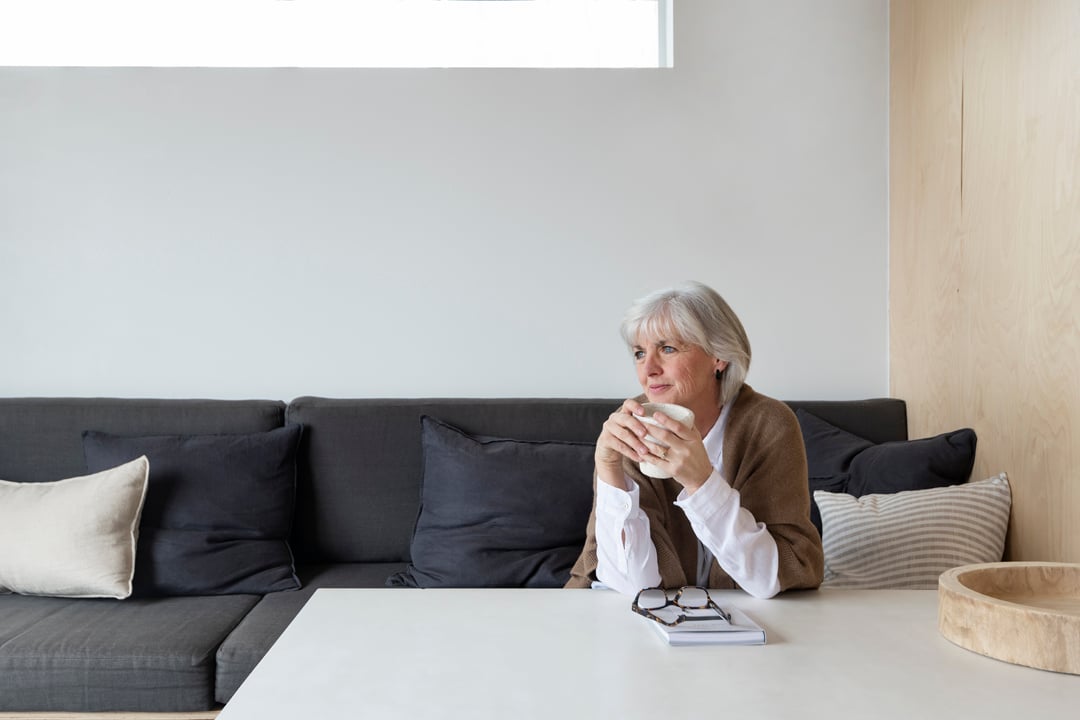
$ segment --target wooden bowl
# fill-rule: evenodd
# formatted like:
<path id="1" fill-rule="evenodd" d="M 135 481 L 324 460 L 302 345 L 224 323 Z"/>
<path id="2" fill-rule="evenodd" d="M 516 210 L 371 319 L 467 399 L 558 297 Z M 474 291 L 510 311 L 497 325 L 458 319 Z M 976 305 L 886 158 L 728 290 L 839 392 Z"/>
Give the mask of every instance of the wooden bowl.
<path id="1" fill-rule="evenodd" d="M 963 648 L 1007 662 L 1051 671 L 1080 674 L 1080 564 L 1037 562 L 1003 562 L 962 566 L 943 573 L 939 580 L 939 629 L 944 637 Z"/>

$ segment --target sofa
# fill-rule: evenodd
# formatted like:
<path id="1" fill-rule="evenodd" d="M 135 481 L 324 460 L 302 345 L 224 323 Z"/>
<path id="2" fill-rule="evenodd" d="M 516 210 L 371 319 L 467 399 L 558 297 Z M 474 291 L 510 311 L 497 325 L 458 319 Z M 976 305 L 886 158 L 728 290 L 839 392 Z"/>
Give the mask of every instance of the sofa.
<path id="1" fill-rule="evenodd" d="M 317 587 L 521 585 L 539 587 L 562 584 L 583 541 L 585 521 L 590 510 L 592 444 L 605 417 L 622 402 L 614 399 L 337 399 L 301 397 L 287 403 L 269 400 L 49 398 L 0 398 L 0 477 L 14 493 L 39 483 L 90 476 L 100 464 L 126 460 L 124 451 L 150 457 L 131 595 L 123 599 L 0 594 L 0 713 L 83 712 L 210 713 L 223 706 Z M 789 406 L 873 447 L 907 439 L 905 403 L 897 399 L 789 402 Z M 166 513 L 188 501 L 212 514 L 222 509 L 219 494 L 256 522 L 285 508 L 288 514 L 275 531 L 221 541 L 195 517 L 182 520 L 201 534 L 198 547 L 177 550 L 186 528 L 150 528 L 150 512 Z M 229 487 L 247 471 L 234 459 L 219 460 L 210 446 L 184 444 L 191 438 L 275 437 L 286 434 L 285 455 L 259 471 L 285 480 L 275 509 L 262 510 L 263 492 L 258 486 Z M 213 484 L 187 494 L 184 487 L 154 483 L 177 456 L 195 464 L 195 472 L 214 476 Z M 250 578 L 229 568 L 229 551 L 249 541 L 258 547 Z M 486 533 L 514 535 L 515 547 L 486 548 Z M 42 516 L 31 529 L 62 535 L 66 530 Z M 263 549 L 286 554 L 284 570 L 264 561 Z M 153 444 L 166 437 L 183 439 L 164 450 Z M 257 443 L 242 452 L 261 453 Z"/>

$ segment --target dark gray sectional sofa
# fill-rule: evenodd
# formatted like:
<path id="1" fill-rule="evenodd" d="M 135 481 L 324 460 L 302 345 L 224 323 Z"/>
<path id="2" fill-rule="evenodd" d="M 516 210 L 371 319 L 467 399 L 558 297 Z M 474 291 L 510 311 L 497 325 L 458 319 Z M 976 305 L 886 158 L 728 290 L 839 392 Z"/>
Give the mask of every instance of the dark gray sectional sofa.
<path id="1" fill-rule="evenodd" d="M 614 399 L 330 399 L 303 397 L 288 403 L 273 401 L 168 400 L 61 398 L 0 399 L 0 479 L 18 482 L 51 481 L 88 474 L 82 434 L 89 430 L 126 436 L 238 434 L 264 432 L 293 423 L 303 426 L 296 457 L 294 512 L 289 542 L 301 588 L 290 591 L 192 596 L 135 596 L 122 600 L 0 595 L 0 712 L 191 712 L 213 710 L 225 703 L 309 597 L 318 587 L 379 587 L 410 563 L 410 544 L 420 502 L 422 469 L 421 416 L 430 416 L 470 434 L 531 441 L 593 442 L 605 417 L 622 402 Z M 839 427 L 876 442 L 906 439 L 906 410 L 902 400 L 883 399 L 862 401 L 790 402 Z M 558 480 L 575 488 L 573 513 L 587 517 L 590 475 L 577 473 Z"/>

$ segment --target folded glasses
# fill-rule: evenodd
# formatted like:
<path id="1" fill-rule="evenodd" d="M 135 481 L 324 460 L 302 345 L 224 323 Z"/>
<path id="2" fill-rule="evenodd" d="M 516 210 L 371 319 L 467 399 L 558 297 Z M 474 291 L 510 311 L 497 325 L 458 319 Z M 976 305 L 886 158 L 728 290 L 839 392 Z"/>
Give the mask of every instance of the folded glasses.
<path id="1" fill-rule="evenodd" d="M 719 617 L 730 623 L 731 616 L 714 602 L 706 589 L 698 586 L 685 586 L 676 591 L 674 596 L 670 596 L 668 591 L 662 588 L 647 588 L 639 591 L 632 604 L 632 611 L 670 628 L 685 622 L 702 621 L 714 621 Z M 680 612 L 673 620 L 666 620 L 653 612 L 669 606 L 675 606 L 687 610 L 698 610 L 711 609 L 717 614 L 689 615 Z"/>

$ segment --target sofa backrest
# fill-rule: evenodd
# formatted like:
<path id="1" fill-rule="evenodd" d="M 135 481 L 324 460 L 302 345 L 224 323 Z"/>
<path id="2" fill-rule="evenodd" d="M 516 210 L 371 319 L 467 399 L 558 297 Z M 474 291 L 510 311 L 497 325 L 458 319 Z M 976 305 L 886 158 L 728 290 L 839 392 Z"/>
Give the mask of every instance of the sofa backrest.
<path id="1" fill-rule="evenodd" d="M 225 400 L 74 398 L 0 398 L 0 479 L 15 481 L 46 481 L 86 474 L 81 433 L 91 430 L 130 435 L 165 434 L 222 434 L 266 431 L 290 422 L 305 425 L 298 462 L 297 508 L 292 537 L 293 549 L 299 563 L 408 561 L 411 535 L 419 507 L 421 474 L 420 416 L 429 415 L 472 434 L 528 440 L 594 441 L 605 418 L 622 403 L 622 399 L 333 399 L 302 397 L 288 403 L 266 400 Z M 878 399 L 854 401 L 800 401 L 787 403 L 794 409 L 802 408 L 835 425 L 874 442 L 906 439 L 906 405 L 901 399 Z"/>
<path id="2" fill-rule="evenodd" d="M 622 401 L 593 399 L 335 399 L 301 397 L 288 404 L 286 421 L 304 424 L 298 472 L 297 514 L 292 546 L 299 563 L 346 562 L 403 562 L 409 560 L 409 545 L 419 506 L 422 456 L 420 416 L 429 415 L 471 434 L 528 440 L 565 440 L 593 442 L 603 421 Z"/>
<path id="3" fill-rule="evenodd" d="M 793 411 L 804 410 L 839 428 L 877 444 L 908 439 L 907 430 L 906 404 L 903 400 L 891 398 L 880 398 L 876 399 L 833 401 L 785 401 Z"/>
<path id="4" fill-rule="evenodd" d="M 0 479 L 23 482 L 56 480 L 86 474 L 81 433 L 91 430 L 127 435 L 172 434 L 227 434 L 265 431 L 283 425 L 285 402 L 258 400 L 231 401 L 227 400 L 76 398 L 0 398 Z"/>
<path id="5" fill-rule="evenodd" d="M 621 404 L 622 399 L 336 399 L 301 397 L 288 404 L 286 421 L 305 425 L 299 456 L 297 510 L 292 545 L 299 563 L 362 562 L 405 562 L 410 559 L 409 546 L 420 503 L 422 464 L 420 416 L 429 415 L 471 434 L 527 440 L 565 440 L 594 442 L 606 417 Z M 839 427 L 876 442 L 907 439 L 906 406 L 901 399 L 878 399 L 855 401 L 789 401 L 792 410 L 802 408 Z"/>

